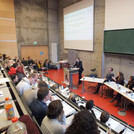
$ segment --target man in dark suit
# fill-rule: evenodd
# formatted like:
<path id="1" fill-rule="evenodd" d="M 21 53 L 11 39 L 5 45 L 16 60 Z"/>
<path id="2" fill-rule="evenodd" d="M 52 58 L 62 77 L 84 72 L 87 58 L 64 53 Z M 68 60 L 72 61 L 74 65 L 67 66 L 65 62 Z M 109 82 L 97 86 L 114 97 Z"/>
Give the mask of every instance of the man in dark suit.
<path id="1" fill-rule="evenodd" d="M 109 72 L 107 74 L 105 80 L 104 78 L 104 82 L 110 81 L 114 81 L 113 76 L 114 78 L 113 69 L 111 66 L 109 69 Z M 99 92 L 101 84 L 102 86 L 103 84 L 98 83 L 97 88 L 97 90 L 93 93 L 96 94 Z"/>
<path id="2" fill-rule="evenodd" d="M 77 56 L 76 61 L 76 62 L 74 66 L 72 67 L 76 67 L 80 69 L 78 70 L 79 72 L 79 80 L 78 84 L 81 84 L 80 78 L 81 80 L 82 76 L 81 76 L 83 71 L 84 71 L 82 64 L 82 60 L 81 62 L 80 60 Z"/>

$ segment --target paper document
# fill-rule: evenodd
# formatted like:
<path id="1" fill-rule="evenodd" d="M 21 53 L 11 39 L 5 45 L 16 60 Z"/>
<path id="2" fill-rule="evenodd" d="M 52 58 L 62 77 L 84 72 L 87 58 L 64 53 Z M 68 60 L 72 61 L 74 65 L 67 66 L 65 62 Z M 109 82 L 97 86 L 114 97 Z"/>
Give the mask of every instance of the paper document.
<path id="1" fill-rule="evenodd" d="M 0 91 L 0 97 L 4 96 L 3 95 L 3 91 Z"/>
<path id="2" fill-rule="evenodd" d="M 10 82 L 10 79 L 8 78 L 1 78 L 0 80 L 0 84 L 7 82 Z"/>
<path id="3" fill-rule="evenodd" d="M 97 119 L 100 120 L 101 113 L 102 112 L 94 108 L 91 110 L 93 110 Z"/>
<path id="4" fill-rule="evenodd" d="M 116 128 L 116 126 L 117 128 L 120 123 L 115 120 L 112 119 L 112 118 L 106 123 L 107 125 L 110 124 L 112 129 L 115 130 Z"/>
<path id="5" fill-rule="evenodd" d="M 63 101 L 62 104 L 63 104 L 63 108 L 65 113 L 65 117 L 66 116 L 70 115 L 76 112 L 76 110 L 68 104 L 67 103 Z"/>
<path id="6" fill-rule="evenodd" d="M 67 118 L 66 119 L 66 123 L 67 127 L 71 124 L 74 117 L 74 115 L 72 115 Z"/>

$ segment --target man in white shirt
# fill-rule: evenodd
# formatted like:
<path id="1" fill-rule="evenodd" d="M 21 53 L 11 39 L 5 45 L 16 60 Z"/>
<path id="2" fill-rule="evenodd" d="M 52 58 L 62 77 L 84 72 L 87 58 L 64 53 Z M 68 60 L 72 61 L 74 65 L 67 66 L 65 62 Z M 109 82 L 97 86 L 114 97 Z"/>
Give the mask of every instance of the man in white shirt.
<path id="1" fill-rule="evenodd" d="M 38 78 L 38 75 L 34 73 L 31 74 L 27 77 L 29 78 L 25 77 L 18 83 L 16 87 L 20 95 L 22 96 L 24 91 L 25 91 L 31 88 L 33 84 L 35 84 Z"/>
<path id="2" fill-rule="evenodd" d="M 33 88 L 33 87 L 23 92 L 23 98 L 26 104 L 29 106 L 33 100 L 34 99 L 38 98 L 37 97 L 38 88 L 39 89 L 42 87 L 48 87 L 48 86 L 44 81 L 40 81 L 37 88 Z"/>

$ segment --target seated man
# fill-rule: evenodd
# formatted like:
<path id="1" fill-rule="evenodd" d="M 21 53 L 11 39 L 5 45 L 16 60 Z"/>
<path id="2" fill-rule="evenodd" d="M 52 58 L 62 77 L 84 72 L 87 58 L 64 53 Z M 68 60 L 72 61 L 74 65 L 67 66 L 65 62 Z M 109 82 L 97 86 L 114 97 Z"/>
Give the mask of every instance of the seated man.
<path id="1" fill-rule="evenodd" d="M 24 66 L 28 66 L 28 62 L 25 58 L 24 56 L 22 60 L 23 61 L 21 61 Z"/>
<path id="2" fill-rule="evenodd" d="M 94 105 L 94 101 L 92 100 L 90 100 L 86 102 L 86 110 L 88 110 L 93 116 L 94 117 L 96 118 L 94 111 L 92 109 Z"/>
<path id="3" fill-rule="evenodd" d="M 24 91 L 30 89 L 31 88 L 33 84 L 35 84 L 38 78 L 38 75 L 34 73 L 31 74 L 27 77 L 29 78 L 25 77 L 18 83 L 16 87 L 20 95 L 22 96 Z"/>
<path id="4" fill-rule="evenodd" d="M 38 88 L 31 88 L 25 91 L 24 90 L 23 96 L 25 103 L 29 106 L 33 100 L 34 98 L 35 100 L 37 98 L 37 94 L 38 90 L 39 89 L 43 87 L 48 87 L 48 86 L 44 81 L 40 81 L 38 85 Z"/>
<path id="5" fill-rule="evenodd" d="M 34 62 L 29 55 L 28 60 L 28 65 L 31 66 L 35 63 Z"/>
<path id="6" fill-rule="evenodd" d="M 49 104 L 47 112 L 47 116 L 43 119 L 41 126 L 42 129 L 45 134 L 64 134 L 65 132 L 66 119 L 63 108 L 62 102 L 59 100 L 55 100 L 53 101 Z"/>
<path id="7" fill-rule="evenodd" d="M 108 72 L 104 81 L 104 82 L 109 81 L 113 81 L 114 74 L 113 73 L 113 68 L 111 66 L 109 69 L 109 72 Z M 97 94 L 99 91 L 101 84 L 99 83 L 98 82 L 97 89 L 94 93 L 95 94 Z"/>
<path id="8" fill-rule="evenodd" d="M 76 99 L 75 101 L 76 97 L 76 94 L 72 92 L 71 91 L 69 98 L 68 99 L 74 102 L 75 103 L 76 103 Z"/>
<path id="9" fill-rule="evenodd" d="M 47 106 L 46 102 L 49 100 L 50 100 L 49 90 L 48 87 L 42 87 L 38 90 L 37 95 L 37 99 L 34 99 L 32 102 L 29 107 L 36 119 L 39 125 L 41 125 L 41 123 L 44 117 L 46 116 Z"/>
<path id="10" fill-rule="evenodd" d="M 108 120 L 110 116 L 108 112 L 104 111 L 101 113 L 100 119 L 101 123 L 106 123 Z"/>

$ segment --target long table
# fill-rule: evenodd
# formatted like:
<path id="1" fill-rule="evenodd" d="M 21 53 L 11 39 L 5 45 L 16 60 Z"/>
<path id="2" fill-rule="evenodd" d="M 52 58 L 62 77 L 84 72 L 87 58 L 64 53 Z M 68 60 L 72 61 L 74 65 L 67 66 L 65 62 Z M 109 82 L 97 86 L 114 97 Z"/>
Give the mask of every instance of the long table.
<path id="1" fill-rule="evenodd" d="M 1 104 L 0 113 L 0 131 L 3 127 L 4 128 L 10 125 L 12 122 L 11 120 L 7 120 L 5 108 L 4 110 L 5 98 L 5 97 L 9 97 L 10 100 L 13 105 L 15 116 L 16 117 L 18 117 L 19 119 L 20 116 L 17 109 L 12 97 L 10 92 L 9 89 L 5 83 L 4 81 L 4 85 L 2 82 L 2 81 L 0 82 L 5 86 L 0 85 L 2 86 L 0 89 L 0 106 Z M 4 80 L 4 76 L 2 75 L 1 74 L 0 80 L 3 80 Z"/>
<path id="2" fill-rule="evenodd" d="M 112 89 L 120 94 L 132 102 L 134 102 L 134 93 L 132 93 L 132 91 L 124 86 L 120 85 L 121 84 L 116 84 L 116 82 L 111 81 L 113 82 L 105 82 L 104 84 L 104 78 L 99 78 L 87 77 L 83 77 L 82 79 L 81 77 L 82 84 L 83 82 L 82 89 L 82 93 L 85 92 L 84 85 L 85 80 L 86 82 L 101 83 L 102 85 L 102 83 Z"/>
<path id="3" fill-rule="evenodd" d="M 105 82 L 104 84 L 109 87 L 123 96 L 132 102 L 134 102 L 134 92 L 133 94 L 132 90 L 129 89 L 124 86 L 121 85 L 114 82 Z M 129 92 L 131 93 L 128 93 Z"/>
<path id="4" fill-rule="evenodd" d="M 124 109 L 120 111 L 119 114 L 121 114 L 125 115 L 126 114 L 125 111 L 127 110 L 128 102 L 128 101 L 132 101 L 130 102 L 134 103 L 134 95 L 133 91 L 129 89 L 124 86 L 121 85 L 114 82 L 109 82 L 111 83 L 107 82 L 104 84 L 109 87 L 115 91 L 123 96 L 122 98 L 121 109 Z"/>
<path id="5" fill-rule="evenodd" d="M 85 91 L 84 86 L 84 82 L 88 82 L 97 83 L 101 83 L 102 84 L 103 83 L 105 79 L 104 78 L 100 78 L 88 77 L 84 77 L 80 79 L 82 82 L 82 93 L 86 92 Z"/>

